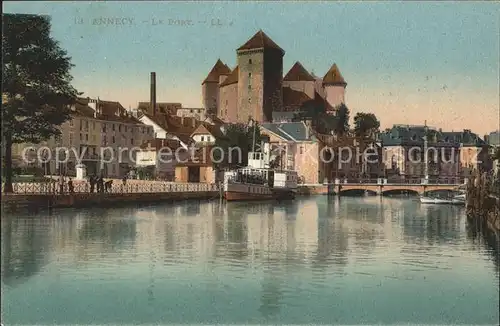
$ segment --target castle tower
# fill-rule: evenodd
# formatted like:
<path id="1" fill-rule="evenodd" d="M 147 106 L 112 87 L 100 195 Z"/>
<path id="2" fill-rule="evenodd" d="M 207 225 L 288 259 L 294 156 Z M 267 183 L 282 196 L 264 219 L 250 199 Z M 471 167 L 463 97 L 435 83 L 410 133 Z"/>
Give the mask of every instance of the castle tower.
<path id="1" fill-rule="evenodd" d="M 301 63 L 297 61 L 288 72 L 285 76 L 283 80 L 283 87 L 288 87 L 292 90 L 305 93 L 309 98 L 313 99 L 315 92 L 315 78 L 303 67 Z"/>
<path id="2" fill-rule="evenodd" d="M 202 83 L 202 90 L 203 104 L 208 113 L 217 115 L 219 108 L 219 83 L 221 75 L 228 75 L 231 73 L 231 69 L 226 65 L 219 59 L 218 59 L 216 63 L 211 70 L 208 75 Z"/>
<path id="3" fill-rule="evenodd" d="M 272 122 L 272 111 L 281 111 L 283 98 L 282 97 L 283 61 L 284 51 L 260 29 L 256 34 L 237 50 L 237 60 L 239 69 L 238 84 L 238 117 L 241 122 L 247 122 L 250 117 L 259 122 Z"/>
<path id="4" fill-rule="evenodd" d="M 323 78 L 322 83 L 324 88 L 326 100 L 329 105 L 334 108 L 341 104 L 341 103 L 345 103 L 345 89 L 347 85 L 336 64 L 333 64 L 332 66 Z"/>

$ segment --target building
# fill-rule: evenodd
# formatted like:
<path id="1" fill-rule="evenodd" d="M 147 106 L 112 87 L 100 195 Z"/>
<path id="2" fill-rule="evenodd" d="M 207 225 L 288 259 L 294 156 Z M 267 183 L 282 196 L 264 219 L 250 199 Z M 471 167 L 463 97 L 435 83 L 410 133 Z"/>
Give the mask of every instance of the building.
<path id="1" fill-rule="evenodd" d="M 335 114 L 335 108 L 342 103 L 345 103 L 345 89 L 347 85 L 337 65 L 333 64 L 323 78 L 315 77 L 306 70 L 300 62 L 296 62 L 284 77 L 283 74 L 283 57 L 286 52 L 282 49 L 261 30 L 236 50 L 237 66 L 231 71 L 219 58 L 202 84 L 203 101 L 206 109 L 217 114 L 219 118 L 228 123 L 247 123 L 251 118 L 259 122 L 273 122 L 274 112 L 297 112 L 305 102 L 313 100 L 320 100 L 324 102 L 328 112 Z"/>
<path id="2" fill-rule="evenodd" d="M 87 171 L 87 175 L 93 174 L 119 178 L 123 177 L 135 163 L 135 149 L 145 141 L 154 138 L 153 128 L 145 125 L 130 114 L 119 102 L 105 101 L 99 99 L 79 98 L 76 104 L 71 107 L 71 119 L 60 125 L 61 135 L 36 145 L 26 144 L 16 144 L 13 153 L 18 159 L 14 161 L 19 165 L 38 165 L 45 175 L 61 175 L 76 176 L 76 165 L 80 163 L 85 164 Z M 22 158 L 23 150 L 30 146 L 40 149 L 40 157 L 47 163 L 38 162 L 28 163 Z M 34 151 L 30 151 L 29 158 L 34 160 L 37 155 Z M 59 159 L 59 163 L 56 167 L 56 155 Z M 49 151 L 42 148 L 51 149 Z"/>
<path id="3" fill-rule="evenodd" d="M 368 138 L 364 138 L 348 135 L 341 137 L 334 135 L 317 133 L 316 135 L 321 143 L 321 159 L 324 163 L 322 166 L 323 172 L 322 174 L 327 181 L 333 182 L 337 179 L 343 180 L 376 179 L 384 176 L 385 170 L 380 158 L 382 153 L 382 148 L 375 140 Z"/>
<path id="4" fill-rule="evenodd" d="M 490 171 L 493 166 L 489 151 L 489 147 L 488 143 L 479 137 L 479 136 L 468 129 L 464 129 L 463 131 L 457 132 L 442 132 L 442 140 L 445 142 L 454 142 L 460 144 L 460 151 L 461 177 L 469 177 L 474 170 L 482 172 Z"/>
<path id="5" fill-rule="evenodd" d="M 311 184 L 317 184 L 323 182 L 324 177 L 322 163 L 320 159 L 320 153 L 321 145 L 316 138 L 310 127 L 303 122 L 289 122 L 285 123 L 264 123 L 260 124 L 261 135 L 268 136 L 270 145 L 272 165 L 277 168 L 292 170 L 296 170 L 302 183 Z"/>
<path id="6" fill-rule="evenodd" d="M 139 102 L 138 105 L 137 111 L 139 117 L 141 113 L 147 113 L 150 115 L 160 114 L 177 115 L 178 110 L 182 110 L 182 105 L 181 103 L 169 102 L 160 102 L 156 103 L 156 110 L 152 110 L 150 102 Z"/>
<path id="7" fill-rule="evenodd" d="M 177 163 L 175 169 L 175 181 L 178 182 L 203 183 L 215 183 L 215 172 L 212 161 L 213 153 L 213 146 L 203 146 L 201 147 L 191 147 L 187 159 Z"/>
<path id="8" fill-rule="evenodd" d="M 187 117 L 194 118 L 201 121 L 205 121 L 208 117 L 206 108 L 179 108 L 177 111 L 176 115 L 180 117 Z"/>
<path id="9" fill-rule="evenodd" d="M 156 138 L 145 142 L 141 146 L 141 151 L 137 152 L 136 168 L 139 170 L 143 169 L 156 179 L 171 181 L 175 181 L 175 168 L 178 162 L 187 159 L 189 154 L 188 149 L 183 147 L 180 142 L 176 140 L 160 139 Z"/>
<path id="10" fill-rule="evenodd" d="M 444 178 L 454 182 L 460 182 L 461 178 L 468 177 L 473 170 L 488 171 L 491 167 L 491 161 L 488 156 L 487 144 L 477 135 L 468 130 L 457 132 L 447 132 L 426 126 L 394 125 L 393 127 L 381 133 L 379 137 L 383 147 L 383 162 L 386 168 L 387 177 L 399 177 L 405 179 L 419 180 L 427 176 L 431 179 Z M 425 158 L 425 147 L 428 151 L 427 164 Z"/>

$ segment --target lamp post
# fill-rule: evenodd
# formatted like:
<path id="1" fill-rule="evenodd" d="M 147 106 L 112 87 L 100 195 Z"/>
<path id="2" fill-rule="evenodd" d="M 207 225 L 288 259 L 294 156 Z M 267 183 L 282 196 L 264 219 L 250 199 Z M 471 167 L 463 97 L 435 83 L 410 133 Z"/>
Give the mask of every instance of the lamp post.
<path id="1" fill-rule="evenodd" d="M 428 184 L 429 175 L 428 174 L 428 143 L 427 136 L 426 134 L 423 138 L 424 142 L 424 183 L 427 184 Z"/>

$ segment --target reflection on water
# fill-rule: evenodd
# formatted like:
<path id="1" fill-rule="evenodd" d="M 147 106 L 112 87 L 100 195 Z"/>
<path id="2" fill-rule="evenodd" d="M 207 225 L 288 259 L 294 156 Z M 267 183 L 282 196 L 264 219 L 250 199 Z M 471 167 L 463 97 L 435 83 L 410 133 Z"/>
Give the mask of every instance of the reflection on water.
<path id="1" fill-rule="evenodd" d="M 422 205 L 413 200 L 373 197 L 349 198 L 314 197 L 286 203 L 252 203 L 190 202 L 133 209 L 94 209 L 87 211 L 60 210 L 56 215 L 13 216 L 2 219 L 2 268 L 3 314 L 6 323 L 38 324 L 43 323 L 257 323 L 449 323 L 488 323 L 498 320 L 498 253 L 485 243 L 473 228 L 467 228 L 463 209 L 459 207 Z"/>

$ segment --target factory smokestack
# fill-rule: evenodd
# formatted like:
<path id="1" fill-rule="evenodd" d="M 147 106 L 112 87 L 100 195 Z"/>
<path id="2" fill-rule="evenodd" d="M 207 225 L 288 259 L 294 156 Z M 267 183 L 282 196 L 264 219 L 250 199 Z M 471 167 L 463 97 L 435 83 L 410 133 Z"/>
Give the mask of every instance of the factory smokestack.
<path id="1" fill-rule="evenodd" d="M 156 114 L 156 74 L 155 72 L 151 72 L 151 76 L 150 95 L 150 113 L 151 111 L 154 117 Z"/>

